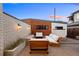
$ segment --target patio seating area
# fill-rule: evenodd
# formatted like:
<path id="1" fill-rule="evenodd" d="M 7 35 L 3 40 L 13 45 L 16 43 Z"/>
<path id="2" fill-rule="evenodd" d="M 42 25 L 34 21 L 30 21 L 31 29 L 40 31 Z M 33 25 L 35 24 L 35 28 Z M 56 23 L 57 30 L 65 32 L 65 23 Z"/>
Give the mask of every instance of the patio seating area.
<path id="1" fill-rule="evenodd" d="M 70 38 L 65 38 L 67 39 L 62 42 L 60 47 L 55 47 L 49 46 L 49 50 L 48 48 L 49 54 L 39 53 L 33 53 L 31 54 L 29 53 L 30 49 L 29 51 L 29 46 L 25 46 L 27 47 L 17 55 L 20 56 L 79 56 L 79 40 L 72 39 Z"/>

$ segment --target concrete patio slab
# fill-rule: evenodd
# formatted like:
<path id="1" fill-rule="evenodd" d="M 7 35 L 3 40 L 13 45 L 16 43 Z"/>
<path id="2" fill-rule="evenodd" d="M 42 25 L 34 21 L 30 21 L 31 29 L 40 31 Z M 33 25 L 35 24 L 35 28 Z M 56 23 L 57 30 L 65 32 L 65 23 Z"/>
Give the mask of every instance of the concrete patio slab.
<path id="1" fill-rule="evenodd" d="M 31 54 L 29 53 L 30 49 L 29 51 L 29 46 L 26 47 L 22 52 L 17 55 L 20 56 L 79 56 L 79 40 L 75 40 L 67 38 L 68 39 L 62 42 L 60 47 L 55 47 L 49 46 L 49 54 L 44 54 L 40 52 L 41 53 L 33 53 Z"/>

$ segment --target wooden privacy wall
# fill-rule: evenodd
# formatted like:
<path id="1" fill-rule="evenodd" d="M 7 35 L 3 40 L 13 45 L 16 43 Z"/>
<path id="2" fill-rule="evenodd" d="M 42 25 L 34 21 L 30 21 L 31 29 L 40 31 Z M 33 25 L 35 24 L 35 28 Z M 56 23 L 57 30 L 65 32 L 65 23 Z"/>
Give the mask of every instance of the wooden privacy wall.
<path id="1" fill-rule="evenodd" d="M 43 33 L 45 36 L 50 34 L 51 32 L 51 22 L 50 21 L 38 20 L 30 19 L 26 19 L 28 20 L 23 20 L 23 22 L 28 23 L 31 25 L 31 34 L 35 34 L 37 32 L 43 32 Z M 44 25 L 48 27 L 48 29 L 44 30 L 40 30 L 36 29 L 37 24 L 38 25 Z"/>

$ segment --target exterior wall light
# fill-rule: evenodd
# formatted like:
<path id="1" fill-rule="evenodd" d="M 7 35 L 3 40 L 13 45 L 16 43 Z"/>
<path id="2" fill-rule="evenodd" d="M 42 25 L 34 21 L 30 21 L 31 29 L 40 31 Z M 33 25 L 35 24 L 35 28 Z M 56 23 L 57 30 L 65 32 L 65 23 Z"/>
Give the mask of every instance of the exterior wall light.
<path id="1" fill-rule="evenodd" d="M 18 30 L 22 28 L 22 27 L 19 23 L 17 29 Z"/>

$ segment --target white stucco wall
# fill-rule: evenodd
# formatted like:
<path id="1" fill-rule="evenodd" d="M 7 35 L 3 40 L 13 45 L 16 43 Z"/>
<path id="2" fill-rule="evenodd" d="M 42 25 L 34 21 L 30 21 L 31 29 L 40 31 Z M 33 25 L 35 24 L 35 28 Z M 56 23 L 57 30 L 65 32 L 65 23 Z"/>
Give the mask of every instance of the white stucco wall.
<path id="1" fill-rule="evenodd" d="M 5 20 L 4 25 L 4 30 L 3 28 L 4 34 L 4 48 L 6 48 L 6 47 L 11 45 L 13 43 L 17 41 L 18 39 L 17 27 L 17 23 L 14 21 L 15 19 L 4 14 L 2 15 L 4 16 L 3 20 Z"/>
<path id="2" fill-rule="evenodd" d="M 74 22 L 79 22 L 79 12 L 75 14 L 74 15 Z"/>
<path id="3" fill-rule="evenodd" d="M 3 14 L 5 22 L 3 23 L 5 24 L 4 27 L 4 33 L 5 31 L 4 37 L 5 41 L 4 39 L 4 48 L 6 48 L 6 47 L 11 45 L 11 44 L 15 42 L 20 38 L 27 38 L 27 37 L 30 33 L 31 30 L 26 28 L 30 27 L 30 25 L 23 23 L 23 22 L 16 19 L 5 14 Z M 22 25 L 21 26 L 21 29 L 18 30 L 18 24 Z"/>
<path id="4" fill-rule="evenodd" d="M 52 26 L 51 30 L 52 28 L 52 33 L 57 35 L 61 37 L 66 37 L 67 33 L 67 24 L 59 23 L 51 23 L 51 28 Z M 63 26 L 63 30 L 57 30 L 55 27 L 58 26 Z"/>
<path id="5" fill-rule="evenodd" d="M 22 28 L 16 32 L 18 32 L 19 39 L 20 38 L 27 38 L 31 33 L 31 26 L 30 25 L 18 20 L 13 20 L 18 24 L 20 24 Z"/>

